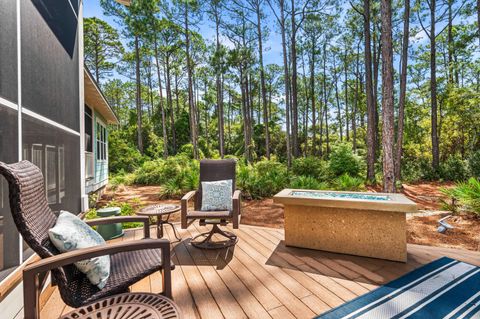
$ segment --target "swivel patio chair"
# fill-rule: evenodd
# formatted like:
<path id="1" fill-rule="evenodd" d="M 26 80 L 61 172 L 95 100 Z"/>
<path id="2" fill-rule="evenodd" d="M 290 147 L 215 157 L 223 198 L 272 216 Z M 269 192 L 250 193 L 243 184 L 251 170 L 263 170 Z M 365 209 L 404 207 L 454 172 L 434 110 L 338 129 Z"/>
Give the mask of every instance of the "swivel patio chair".
<path id="1" fill-rule="evenodd" d="M 196 236 L 191 240 L 191 244 L 197 248 L 210 249 L 219 249 L 235 245 L 237 241 L 237 236 L 230 232 L 222 230 L 219 226 L 226 226 L 230 221 L 234 229 L 238 229 L 240 221 L 241 213 L 240 208 L 241 194 L 240 190 L 235 190 L 236 161 L 232 159 L 226 159 L 224 160 L 202 160 L 200 163 L 200 180 L 198 190 L 187 193 L 181 200 L 181 228 L 185 229 L 196 220 L 199 220 L 199 226 L 212 225 L 211 231 L 200 234 Z M 202 211 L 202 182 L 215 181 L 221 180 L 232 180 L 232 211 Z M 214 234 L 222 236 L 226 239 L 222 241 L 215 241 Z M 194 210 L 189 210 L 189 200 L 194 200 Z"/>
<path id="2" fill-rule="evenodd" d="M 7 164 L 0 162 L 0 174 L 5 177 L 9 185 L 9 196 L 11 212 L 18 230 L 30 248 L 41 257 L 41 260 L 26 266 L 23 273 L 24 313 L 26 319 L 39 318 L 39 304 L 38 299 L 41 288 L 39 276 L 50 271 L 52 276 L 52 282 L 58 286 L 61 297 L 66 304 L 75 308 L 84 306 L 103 298 L 129 291 L 129 286 L 157 271 L 161 272 L 164 296 L 171 298 L 171 271 L 174 267 L 170 260 L 170 244 L 168 240 L 159 239 L 145 239 L 115 243 L 62 253 L 58 251 L 49 239 L 48 230 L 55 225 L 57 218 L 48 205 L 45 192 L 44 179 L 39 168 L 26 160 L 15 164 Z M 89 281 L 86 276 L 75 267 L 74 262 L 109 254 L 111 258 L 111 267 L 110 276 L 104 288 L 100 289 Z M 137 216 L 122 216 L 98 219 L 87 221 L 88 225 L 101 225 L 120 222 L 143 222 L 144 228 L 144 237 L 149 238 L 149 218 Z"/>

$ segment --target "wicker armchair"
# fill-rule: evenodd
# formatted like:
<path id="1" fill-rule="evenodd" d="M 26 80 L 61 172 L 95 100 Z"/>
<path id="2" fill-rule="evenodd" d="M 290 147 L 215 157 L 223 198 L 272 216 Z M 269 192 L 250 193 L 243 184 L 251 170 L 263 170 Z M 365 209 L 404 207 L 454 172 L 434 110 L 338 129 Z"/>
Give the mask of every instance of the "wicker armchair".
<path id="1" fill-rule="evenodd" d="M 48 205 L 45 193 L 44 180 L 42 173 L 35 165 L 27 161 L 23 161 L 15 164 L 7 164 L 0 162 L 0 174 L 5 177 L 9 185 L 9 195 L 11 211 L 15 223 L 24 240 L 42 259 L 27 266 L 23 272 L 24 310 L 25 319 L 39 318 L 39 306 L 38 299 L 41 287 L 39 275 L 51 271 L 52 282 L 58 286 L 63 301 L 68 305 L 75 308 L 89 304 L 101 298 L 121 293 L 128 292 L 130 286 L 143 278 L 152 274 L 157 271 L 161 272 L 163 284 L 163 294 L 171 299 L 171 271 L 174 267 L 170 260 L 170 245 L 168 240 L 161 240 L 146 239 L 116 243 L 63 253 L 59 252 L 50 241 L 48 235 L 48 230 L 54 226 L 57 218 Z M 111 274 L 105 287 L 101 289 L 91 283 L 72 263 L 103 255 L 111 255 Z M 136 216 L 121 216 L 88 221 L 88 225 L 96 225 L 121 222 L 144 222 L 144 237 L 149 239 L 149 218 Z"/>
<path id="2" fill-rule="evenodd" d="M 181 229 L 185 229 L 193 222 L 198 219 L 201 226 L 208 225 L 213 225 L 211 231 L 199 235 L 192 239 L 191 243 L 196 247 L 207 249 L 217 249 L 232 246 L 237 242 L 237 236 L 230 232 L 224 231 L 218 226 L 226 226 L 230 221 L 234 229 L 238 229 L 241 215 L 241 191 L 235 189 L 236 163 L 234 159 L 227 159 L 223 160 L 202 160 L 200 163 L 200 181 L 198 190 L 187 193 L 181 200 Z M 227 180 L 232 179 L 232 195 L 233 207 L 232 211 L 202 211 L 202 181 L 210 181 Z M 224 241 L 214 241 L 212 237 L 216 234 L 222 236 L 227 239 Z M 188 207 L 190 200 L 194 200 L 194 209 L 190 211 Z"/>

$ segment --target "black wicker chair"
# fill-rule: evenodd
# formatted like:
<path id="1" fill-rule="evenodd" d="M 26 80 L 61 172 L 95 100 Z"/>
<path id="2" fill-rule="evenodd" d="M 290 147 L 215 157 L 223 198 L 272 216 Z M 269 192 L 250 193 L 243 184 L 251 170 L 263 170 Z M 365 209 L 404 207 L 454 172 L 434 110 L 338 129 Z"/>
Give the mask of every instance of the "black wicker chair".
<path id="1" fill-rule="evenodd" d="M 193 222 L 198 219 L 201 226 L 208 225 L 212 225 L 212 231 L 200 234 L 191 240 L 191 244 L 197 248 L 210 249 L 219 249 L 229 247 L 235 245 L 237 241 L 237 236 L 230 232 L 222 230 L 219 226 L 225 226 L 231 221 L 233 229 L 238 229 L 241 216 L 241 191 L 236 189 L 236 161 L 232 159 L 226 159 L 222 160 L 202 160 L 200 163 L 200 181 L 198 190 L 187 193 L 181 200 L 181 229 L 185 229 Z M 202 181 L 210 181 L 227 180 L 232 179 L 232 211 L 202 211 Z M 222 241 L 215 241 L 213 237 L 216 233 L 226 239 Z M 194 210 L 188 210 L 189 202 L 192 198 L 194 201 Z"/>
<path id="2" fill-rule="evenodd" d="M 59 252 L 50 241 L 48 235 L 48 230 L 54 226 L 57 218 L 48 205 L 45 192 L 43 175 L 39 168 L 26 160 L 15 164 L 7 164 L 0 162 L 0 174 L 5 177 L 9 185 L 9 195 L 11 211 L 15 223 L 24 240 L 42 259 L 25 267 L 23 272 L 24 314 L 26 319 L 39 318 L 39 306 L 38 299 L 41 287 L 39 275 L 51 271 L 53 283 L 58 286 L 62 299 L 67 305 L 77 308 L 91 303 L 101 298 L 127 292 L 132 284 L 157 271 L 161 271 L 163 284 L 163 295 L 171 299 L 171 271 L 174 267 L 170 260 L 170 244 L 168 240 L 159 239 L 146 239 L 116 243 L 63 253 Z M 105 287 L 101 289 L 91 284 L 85 275 L 77 270 L 73 263 L 78 261 L 102 255 L 111 255 L 111 274 Z M 137 216 L 123 216 L 98 219 L 89 221 L 88 225 L 96 225 L 130 221 L 143 222 L 144 226 L 144 237 L 149 238 L 149 218 Z"/>

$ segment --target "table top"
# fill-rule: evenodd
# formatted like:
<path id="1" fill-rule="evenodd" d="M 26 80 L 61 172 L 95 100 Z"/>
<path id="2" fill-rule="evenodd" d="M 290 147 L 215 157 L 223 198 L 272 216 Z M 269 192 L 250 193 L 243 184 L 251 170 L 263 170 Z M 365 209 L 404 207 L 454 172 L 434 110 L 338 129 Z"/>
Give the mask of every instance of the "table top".
<path id="1" fill-rule="evenodd" d="M 143 208 L 137 212 L 137 215 L 150 216 L 155 216 L 169 214 L 180 211 L 180 205 L 170 204 L 154 204 L 156 205 L 151 205 Z"/>
<path id="2" fill-rule="evenodd" d="M 169 318 L 167 319 L 181 318 L 181 314 L 175 303 L 171 300 L 161 295 L 149 293 L 126 293 L 109 297 L 99 300 L 93 304 L 88 305 L 77 309 L 61 317 L 61 319 L 76 319 L 97 318 L 101 319 L 114 318 L 120 318 L 138 319 L 143 318 L 162 319 Z"/>

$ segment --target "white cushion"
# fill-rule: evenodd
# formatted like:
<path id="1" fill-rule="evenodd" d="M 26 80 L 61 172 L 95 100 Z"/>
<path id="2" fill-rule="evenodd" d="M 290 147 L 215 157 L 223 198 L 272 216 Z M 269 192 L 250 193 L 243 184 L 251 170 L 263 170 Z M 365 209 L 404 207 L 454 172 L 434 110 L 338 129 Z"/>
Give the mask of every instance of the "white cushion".
<path id="1" fill-rule="evenodd" d="M 202 202 L 201 211 L 216 211 L 225 210 L 232 211 L 232 179 L 228 180 L 224 180 L 207 182 L 202 182 Z"/>
<path id="2" fill-rule="evenodd" d="M 106 244 L 105 240 L 93 229 L 78 217 L 66 211 L 61 211 L 54 227 L 49 230 L 49 238 L 57 249 L 61 252 L 65 252 L 102 245 Z M 110 274 L 110 256 L 106 255 L 80 261 L 75 263 L 76 267 L 87 276 L 91 283 L 102 289 L 105 285 Z"/>

